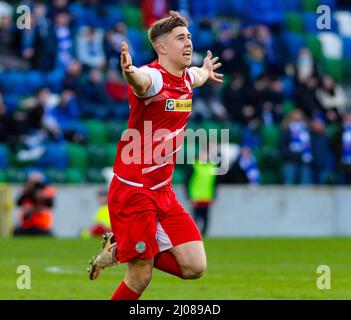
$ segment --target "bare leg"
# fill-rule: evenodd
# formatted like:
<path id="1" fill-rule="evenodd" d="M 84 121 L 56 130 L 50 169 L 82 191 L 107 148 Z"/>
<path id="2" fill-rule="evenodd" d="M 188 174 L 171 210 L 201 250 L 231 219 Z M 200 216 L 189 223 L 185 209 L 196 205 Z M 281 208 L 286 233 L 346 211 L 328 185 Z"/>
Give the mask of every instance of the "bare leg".
<path id="1" fill-rule="evenodd" d="M 146 288 L 151 280 L 152 276 L 153 263 L 153 259 L 135 259 L 128 262 L 126 275 L 124 281 L 127 286 L 134 291 L 141 294 Z"/>
<path id="2" fill-rule="evenodd" d="M 181 270 L 184 279 L 196 279 L 201 277 L 205 271 L 207 263 L 206 260 L 206 255 L 203 243 L 202 241 L 192 241 L 173 247 L 169 251 L 173 254 L 177 261 Z"/>

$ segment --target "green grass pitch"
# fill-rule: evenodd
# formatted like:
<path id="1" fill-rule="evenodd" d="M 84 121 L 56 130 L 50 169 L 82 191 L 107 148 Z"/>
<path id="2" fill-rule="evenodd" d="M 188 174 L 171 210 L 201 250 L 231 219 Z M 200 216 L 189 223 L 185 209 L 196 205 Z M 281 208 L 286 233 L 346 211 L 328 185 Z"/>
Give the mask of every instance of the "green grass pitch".
<path id="1" fill-rule="evenodd" d="M 284 238 L 236 239 L 227 238 L 223 239 L 205 239 L 208 261 L 208 268 L 204 277 L 197 280 L 182 280 L 156 270 L 151 283 L 144 293 L 142 299 L 351 299 L 351 238 L 308 238 L 300 239 Z M 106 270 L 96 281 L 89 281 L 86 270 L 88 259 L 100 250 L 101 239 L 57 239 L 23 238 L 17 239 L 0 240 L 0 263 L 1 267 L 0 286 L 0 299 L 109 299 L 112 294 L 124 277 L 125 264 Z M 18 276 L 16 272 L 19 265 L 28 265 L 31 269 L 31 290 L 18 290 L 16 284 Z M 331 269 L 331 290 L 319 290 L 316 286 L 317 278 L 321 275 L 316 272 L 319 265 L 328 265 Z"/>

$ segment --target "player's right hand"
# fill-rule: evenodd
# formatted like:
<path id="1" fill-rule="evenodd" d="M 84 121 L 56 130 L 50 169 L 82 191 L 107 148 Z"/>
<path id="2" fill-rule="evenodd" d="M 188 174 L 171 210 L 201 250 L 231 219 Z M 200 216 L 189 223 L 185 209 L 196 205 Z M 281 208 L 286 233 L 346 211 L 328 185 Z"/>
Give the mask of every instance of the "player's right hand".
<path id="1" fill-rule="evenodd" d="M 121 60 L 121 66 L 123 73 L 127 74 L 134 73 L 134 68 L 135 68 L 132 64 L 132 59 L 130 54 L 129 51 L 127 43 L 124 41 L 122 41 L 121 46 L 122 48 L 120 62 Z"/>

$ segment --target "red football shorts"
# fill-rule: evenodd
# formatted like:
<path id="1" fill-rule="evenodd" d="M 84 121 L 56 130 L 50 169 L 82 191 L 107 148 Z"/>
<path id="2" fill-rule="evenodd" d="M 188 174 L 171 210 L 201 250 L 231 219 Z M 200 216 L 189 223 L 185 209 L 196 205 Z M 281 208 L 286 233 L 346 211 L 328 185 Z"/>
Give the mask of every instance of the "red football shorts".
<path id="1" fill-rule="evenodd" d="M 112 230 L 114 234 L 118 247 L 118 251 L 117 255 L 120 262 L 126 262 L 134 258 L 149 259 L 153 257 L 158 253 L 169 249 L 180 244 L 192 241 L 202 240 L 201 235 L 197 226 L 192 218 L 178 202 L 173 190 L 162 191 L 158 190 L 152 190 L 141 187 L 130 186 L 114 177 L 110 186 L 108 198 L 108 204 Z"/>

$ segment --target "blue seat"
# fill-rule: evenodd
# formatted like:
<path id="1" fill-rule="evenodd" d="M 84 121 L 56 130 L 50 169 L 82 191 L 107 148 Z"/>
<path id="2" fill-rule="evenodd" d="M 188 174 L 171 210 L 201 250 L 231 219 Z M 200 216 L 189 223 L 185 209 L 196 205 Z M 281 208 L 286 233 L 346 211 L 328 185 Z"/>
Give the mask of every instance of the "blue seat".
<path id="1" fill-rule="evenodd" d="M 332 12 L 336 9 L 336 1 L 334 0 L 319 0 L 319 5 L 326 5 L 330 8 Z"/>
<path id="2" fill-rule="evenodd" d="M 212 46 L 214 41 L 214 37 L 212 31 L 210 30 L 201 30 L 201 35 L 200 37 L 196 37 L 196 44 L 197 50 L 201 51 L 205 51 L 206 50 Z"/>
<path id="3" fill-rule="evenodd" d="M 49 87 L 53 92 L 61 92 L 63 88 L 63 80 L 65 76 L 65 74 L 64 70 L 60 69 L 58 69 L 47 73 L 45 76 L 45 83 L 44 85 Z"/>
<path id="4" fill-rule="evenodd" d="M 68 160 L 68 155 L 67 150 L 64 144 L 56 143 L 51 143 L 46 146 L 46 151 L 42 157 L 36 162 L 36 165 L 40 168 L 44 168 L 42 169 L 48 168 L 65 169 L 67 168 L 69 163 Z"/>
<path id="5" fill-rule="evenodd" d="M 42 72 L 33 70 L 22 74 L 23 80 L 23 82 L 28 81 L 34 90 L 34 91 L 46 85 L 46 74 Z"/>
<path id="6" fill-rule="evenodd" d="M 286 76 L 282 79 L 284 95 L 284 97 L 288 99 L 292 99 L 294 95 L 295 91 L 294 83 L 294 79 L 292 77 Z"/>
<path id="7" fill-rule="evenodd" d="M 28 71 L 24 72 L 14 71 L 8 71 L 10 72 L 5 72 L 1 74 L 0 81 L 0 85 L 5 92 L 12 93 L 20 95 L 25 95 L 32 94 L 36 91 L 42 87 L 46 85 L 46 74 L 38 71 Z"/>
<path id="8" fill-rule="evenodd" d="M 142 50 L 144 46 L 144 39 L 142 34 L 140 30 L 133 28 L 128 28 L 128 30 L 127 34 L 129 39 L 133 46 L 133 47 L 135 50 L 136 51 Z"/>
<path id="9" fill-rule="evenodd" d="M 283 2 L 282 0 L 283 9 L 286 11 L 302 11 L 301 4 L 300 0 L 284 0 Z"/>
<path id="10" fill-rule="evenodd" d="M 57 169 L 66 169 L 68 166 L 69 161 L 68 160 L 68 155 L 67 150 L 64 144 L 55 144 L 53 143 L 48 145 L 47 150 L 49 153 L 50 163 L 50 167 L 53 167 Z"/>
<path id="11" fill-rule="evenodd" d="M 318 29 L 317 24 L 317 20 L 318 16 L 316 13 L 312 12 L 305 12 L 304 15 L 305 31 L 308 33 L 314 33 L 314 34 L 319 32 L 322 31 Z"/>
<path id="12" fill-rule="evenodd" d="M 4 93 L 4 97 L 3 97 L 5 104 L 7 108 L 6 107 L 7 112 L 11 112 L 15 110 L 18 107 L 21 97 L 12 93 L 6 94 L 8 93 Z"/>
<path id="13" fill-rule="evenodd" d="M 351 37 L 342 37 L 343 47 L 343 57 L 346 58 L 351 58 Z"/>
<path id="14" fill-rule="evenodd" d="M 70 13 L 74 16 L 74 26 L 75 30 L 79 30 L 80 27 L 84 25 L 85 25 L 85 11 L 82 5 L 78 3 L 73 3 L 69 5 L 69 9 Z"/>
<path id="15" fill-rule="evenodd" d="M 0 144 L 0 169 L 4 169 L 8 167 L 9 163 L 9 152 L 7 146 L 4 144 Z"/>
<path id="16" fill-rule="evenodd" d="M 289 54 L 289 58 L 295 61 L 301 48 L 306 47 L 306 42 L 304 37 L 302 34 L 290 32 L 288 32 L 284 34 L 284 38 L 286 39 L 286 44 L 288 48 Z"/>
<path id="17" fill-rule="evenodd" d="M 270 25 L 276 23 L 281 23 L 284 17 L 283 10 L 281 3 L 281 1 L 275 0 L 266 1 L 246 0 L 245 3 L 245 15 L 253 21 L 256 22 Z"/>
<path id="18" fill-rule="evenodd" d="M 80 134 L 85 138 L 87 139 L 88 137 L 88 129 L 85 124 L 85 123 L 79 120 L 73 119 L 74 120 L 69 120 L 65 123 L 66 124 L 61 126 L 64 131 L 71 130 L 72 130 Z"/>
<path id="19" fill-rule="evenodd" d="M 113 6 L 108 6 L 107 11 L 107 15 L 105 20 L 105 24 L 108 29 L 112 28 L 114 26 L 119 22 L 123 21 L 123 14 L 119 7 Z"/>
<path id="20" fill-rule="evenodd" d="M 244 13 L 245 7 L 245 0 L 229 0 L 229 7 L 231 12 L 237 14 L 237 15 L 241 15 Z M 227 4 L 224 6 L 223 4 L 224 9 L 223 7 L 224 11 L 222 11 L 228 15 L 228 9 Z M 219 3 L 221 3 L 225 4 L 226 2 L 227 1 L 219 1 Z M 217 4 L 218 6 L 218 3 Z"/>
<path id="21" fill-rule="evenodd" d="M 210 19 L 215 18 L 217 2 L 212 0 L 193 0 L 190 2 L 191 10 L 191 16 L 196 19 L 198 18 L 205 17 Z"/>
<path id="22" fill-rule="evenodd" d="M 128 39 L 129 39 L 136 54 L 133 57 L 134 64 L 137 66 L 140 66 L 144 64 L 149 56 L 146 56 L 147 52 L 148 52 L 145 47 L 145 39 L 142 33 L 142 31 L 135 28 L 128 28 Z"/>

